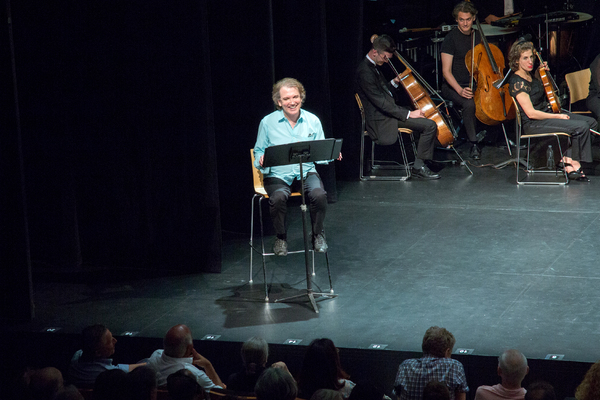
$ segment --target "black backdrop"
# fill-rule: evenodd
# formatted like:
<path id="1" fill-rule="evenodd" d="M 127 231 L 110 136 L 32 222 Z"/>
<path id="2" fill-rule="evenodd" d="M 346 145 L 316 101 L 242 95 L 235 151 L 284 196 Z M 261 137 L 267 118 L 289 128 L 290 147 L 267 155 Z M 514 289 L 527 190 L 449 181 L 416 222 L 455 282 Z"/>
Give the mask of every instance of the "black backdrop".
<path id="1" fill-rule="evenodd" d="M 363 6 L 361 0 L 211 1 L 110 0 L 82 2 L 63 0 L 47 3 L 29 0 L 7 1 L 1 11 L 0 103 L 2 108 L 0 215 L 2 219 L 1 269 L 3 317 L 27 319 L 33 315 L 30 270 L 34 280 L 60 274 L 89 280 L 120 271 L 146 276 L 150 273 L 220 271 L 222 231 L 246 236 L 252 187 L 248 152 L 254 143 L 259 120 L 273 109 L 270 93 L 273 82 L 288 75 L 304 82 L 308 95 L 305 108 L 321 116 L 327 137 L 343 137 L 346 159 L 336 173 L 342 178 L 357 176 L 357 157 L 347 156 L 358 151 L 358 137 L 353 138 L 359 120 L 352 92 L 353 71 L 364 50 L 360 41 Z M 336 200 L 335 165 L 322 171 L 331 202 Z M 20 115 L 17 119 L 13 77 L 17 83 Z M 14 49 L 15 74 L 11 67 L 11 45 Z M 22 158 L 18 149 L 22 138 Z"/>

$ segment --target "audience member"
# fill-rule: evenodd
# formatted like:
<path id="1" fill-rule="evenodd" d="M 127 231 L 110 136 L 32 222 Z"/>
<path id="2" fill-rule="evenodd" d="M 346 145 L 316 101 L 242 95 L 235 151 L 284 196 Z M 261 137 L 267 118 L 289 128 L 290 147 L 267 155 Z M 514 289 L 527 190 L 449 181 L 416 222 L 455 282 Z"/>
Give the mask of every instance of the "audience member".
<path id="1" fill-rule="evenodd" d="M 157 373 L 151 366 L 142 366 L 127 374 L 125 381 L 127 398 L 129 400 L 156 400 L 157 394 Z"/>
<path id="2" fill-rule="evenodd" d="M 423 400 L 450 400 L 450 393 L 448 389 L 444 383 L 437 381 L 433 380 L 433 381 L 428 382 L 424 389 L 423 394 Z"/>
<path id="3" fill-rule="evenodd" d="M 76 385 L 93 385 L 95 380 L 98 375 L 106 370 L 119 368 L 126 372 L 132 371 L 137 367 L 145 364 L 123 364 L 113 365 L 111 357 L 115 351 L 115 345 L 117 341 L 109 330 L 103 325 L 97 324 L 85 328 L 82 332 L 82 349 L 77 351 L 72 358 L 68 373 L 69 381 Z"/>
<path id="4" fill-rule="evenodd" d="M 120 369 L 111 369 L 100 373 L 97 377 L 93 387 L 92 400 L 124 400 L 125 396 L 125 389 L 127 373 Z"/>
<path id="5" fill-rule="evenodd" d="M 28 375 L 29 382 L 28 386 L 30 395 L 33 400 L 52 400 L 64 387 L 64 382 L 62 374 L 57 368 L 51 367 L 48 367 L 32 371 Z"/>
<path id="6" fill-rule="evenodd" d="M 311 397 L 310 400 L 343 400 L 343 398 L 340 392 L 336 390 L 328 389 L 320 389 L 316 391 L 315 391 Z M 381 400 L 381 398 L 377 399 Z"/>
<path id="7" fill-rule="evenodd" d="M 313 393 L 319 389 L 328 389 L 337 390 L 341 392 L 344 399 L 347 399 L 355 385 L 352 381 L 348 380 L 349 376 L 343 370 L 341 366 L 338 351 L 331 339 L 323 338 L 313 340 L 306 351 L 298 380 L 299 397 L 306 399 L 310 399 Z"/>
<path id="8" fill-rule="evenodd" d="M 553 386 L 546 382 L 539 381 L 533 383 L 527 387 L 527 392 L 524 398 L 526 400 L 556 400 L 555 392 Z"/>
<path id="9" fill-rule="evenodd" d="M 575 395 L 576 400 L 595 400 L 600 399 L 600 360 L 591 366 L 591 368 L 587 372 L 583 380 L 576 390 Z"/>
<path id="10" fill-rule="evenodd" d="M 511 349 L 504 352 L 499 358 L 497 372 L 501 379 L 501 383 L 493 386 L 482 385 L 476 390 L 475 400 L 499 400 L 506 399 L 521 400 L 524 398 L 526 391 L 521 385 L 524 378 L 529 371 L 526 357 L 518 350 Z"/>
<path id="11" fill-rule="evenodd" d="M 252 337 L 242 345 L 241 354 L 243 365 L 242 369 L 238 372 L 231 375 L 228 380 L 227 389 L 242 392 L 253 392 L 255 386 L 259 376 L 267 368 L 265 367 L 268 357 L 268 344 L 264 339 L 257 337 Z"/>
<path id="12" fill-rule="evenodd" d="M 296 383 L 291 375 L 285 370 L 281 368 L 268 368 L 262 373 L 257 382 L 254 391 L 256 394 L 258 400 L 294 400 L 298 394 L 298 389 Z"/>
<path id="13" fill-rule="evenodd" d="M 395 391 L 401 400 L 421 400 L 425 386 L 429 381 L 434 380 L 442 382 L 448 387 L 451 400 L 465 400 L 468 389 L 463 365 L 458 361 L 451 358 L 452 350 L 455 343 L 455 337 L 447 330 L 433 325 L 425 333 L 422 344 L 423 357 L 419 359 L 408 359 L 401 363 L 394 383 Z"/>
<path id="14" fill-rule="evenodd" d="M 186 369 L 181 369 L 168 376 L 167 381 L 167 390 L 172 400 L 199 400 L 204 399 L 204 395 L 202 387 L 198 384 L 194 375 L 192 372 Z"/>
<path id="15" fill-rule="evenodd" d="M 369 382 L 360 381 L 355 386 L 347 400 L 380 400 L 384 399 L 389 400 L 389 397 L 385 396 L 383 391 L 381 389 Z"/>
<path id="16" fill-rule="evenodd" d="M 53 399 L 54 400 L 84 400 L 84 397 L 80 392 L 78 388 L 71 384 L 72 385 L 68 385 L 61 390 Z"/>
<path id="17" fill-rule="evenodd" d="M 214 387 L 226 388 L 225 387 L 215 370 L 210 361 L 198 353 L 194 348 L 191 330 L 185 325 L 177 325 L 169 329 L 163 341 L 164 349 L 156 350 L 151 356 L 148 361 L 148 365 L 152 367 L 157 371 L 158 377 L 158 386 L 162 386 L 166 384 L 169 375 L 183 368 L 190 370 L 194 375 L 197 382 L 203 389 L 207 391 Z"/>

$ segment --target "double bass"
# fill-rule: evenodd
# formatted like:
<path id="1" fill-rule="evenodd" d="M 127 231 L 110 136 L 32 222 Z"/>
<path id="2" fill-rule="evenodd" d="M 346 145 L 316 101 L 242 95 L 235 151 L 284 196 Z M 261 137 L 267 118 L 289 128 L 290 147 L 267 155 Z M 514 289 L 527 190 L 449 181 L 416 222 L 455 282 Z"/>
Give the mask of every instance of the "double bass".
<path id="1" fill-rule="evenodd" d="M 504 56 L 498 47 L 492 44 L 489 44 L 482 29 L 478 19 L 475 20 L 481 37 L 481 42 L 472 48 L 466 55 L 465 60 L 466 65 L 473 79 L 477 80 L 477 87 L 474 93 L 474 100 L 476 107 L 476 117 L 483 123 L 487 125 L 495 125 L 515 118 L 515 111 L 513 102 L 509 93 L 508 82 L 499 88 L 494 87 L 494 83 L 501 82 L 504 77 L 503 72 L 505 65 Z"/>
<path id="2" fill-rule="evenodd" d="M 448 147 L 454 142 L 455 136 L 454 130 L 450 128 L 450 124 L 439 110 L 439 107 L 446 103 L 442 100 L 441 104 L 436 106 L 429 94 L 423 87 L 424 85 L 431 93 L 435 92 L 427 83 L 395 49 L 394 52 L 395 56 L 403 63 L 406 68 L 404 72 L 400 75 L 389 59 L 388 64 L 399 78 L 402 85 L 408 94 L 415 109 L 422 110 L 426 118 L 435 122 L 437 126 L 437 139 L 443 147 Z M 374 34 L 371 38 L 371 43 L 378 37 Z"/>

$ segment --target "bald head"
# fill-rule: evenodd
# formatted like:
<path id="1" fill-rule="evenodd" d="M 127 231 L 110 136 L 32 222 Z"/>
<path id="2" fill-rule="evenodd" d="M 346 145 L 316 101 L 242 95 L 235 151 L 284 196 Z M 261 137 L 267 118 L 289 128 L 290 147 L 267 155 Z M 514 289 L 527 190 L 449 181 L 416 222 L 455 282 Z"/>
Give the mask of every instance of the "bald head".
<path id="1" fill-rule="evenodd" d="M 53 367 L 47 367 L 34 371 L 30 377 L 29 389 L 33 399 L 52 399 L 61 389 L 62 391 L 64 385 L 62 373 L 57 369 Z"/>
<path id="2" fill-rule="evenodd" d="M 522 381 L 529 370 L 526 357 L 519 351 L 514 349 L 504 351 L 500 357 L 499 357 L 498 372 L 503 381 L 503 385 L 508 385 L 520 387 Z"/>
<path id="3" fill-rule="evenodd" d="M 193 347 L 193 343 L 191 331 L 186 325 L 176 325 L 169 329 L 164 339 L 164 354 L 171 357 L 178 358 L 182 358 L 191 355 L 191 348 Z"/>

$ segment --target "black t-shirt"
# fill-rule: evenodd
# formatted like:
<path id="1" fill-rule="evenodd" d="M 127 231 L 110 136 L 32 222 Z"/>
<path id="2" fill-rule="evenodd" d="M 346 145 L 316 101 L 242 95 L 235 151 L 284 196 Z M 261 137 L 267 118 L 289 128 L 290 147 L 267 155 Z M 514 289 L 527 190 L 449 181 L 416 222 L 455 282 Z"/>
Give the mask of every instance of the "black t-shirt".
<path id="1" fill-rule="evenodd" d="M 545 112 L 551 112 L 550 107 L 543 84 L 539 78 L 535 77 L 530 82 L 516 74 L 513 74 L 509 80 L 509 87 L 510 95 L 515 98 L 521 92 L 528 94 L 534 109 Z M 520 112 L 523 124 L 530 120 L 523 111 L 519 103 L 519 112 Z"/>
<path id="2" fill-rule="evenodd" d="M 464 35 L 458 28 L 454 28 L 444 39 L 440 52 L 453 55 L 452 70 L 452 74 L 462 88 L 470 85 L 471 76 L 467 68 L 465 61 L 465 57 L 468 51 L 472 49 L 472 35 Z M 475 33 L 475 46 L 480 42 L 480 37 L 479 32 L 473 30 Z"/>

